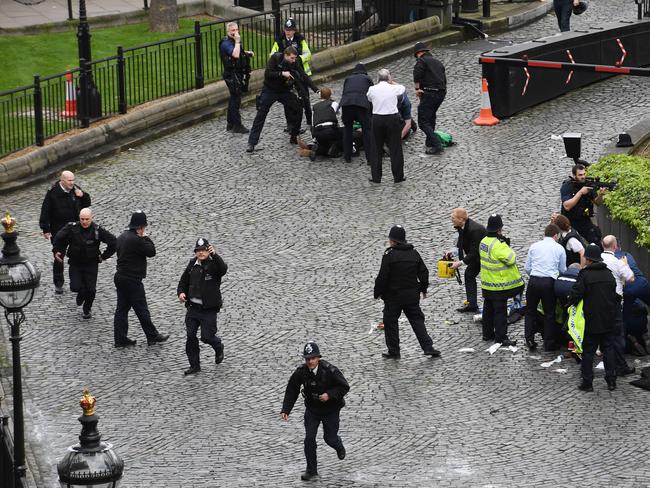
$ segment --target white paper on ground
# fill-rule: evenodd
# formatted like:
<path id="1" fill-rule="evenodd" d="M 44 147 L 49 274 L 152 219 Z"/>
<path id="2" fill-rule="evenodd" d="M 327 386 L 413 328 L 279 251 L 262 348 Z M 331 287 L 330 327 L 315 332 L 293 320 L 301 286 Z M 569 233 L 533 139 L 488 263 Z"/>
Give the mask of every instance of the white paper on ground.
<path id="1" fill-rule="evenodd" d="M 467 347 L 463 347 L 458 350 L 458 352 L 475 352 L 475 349 L 473 348 Z"/>
<path id="2" fill-rule="evenodd" d="M 597 369 L 604 370 L 604 365 L 603 361 L 600 361 L 596 367 L 594 368 Z"/>
<path id="3" fill-rule="evenodd" d="M 566 369 L 557 368 L 553 370 L 554 372 L 561 373 L 567 373 L 568 370 Z"/>
<path id="4" fill-rule="evenodd" d="M 487 349 L 486 348 L 485 352 L 489 352 L 491 355 L 495 352 L 501 347 L 501 343 L 495 343 Z"/>
<path id="5" fill-rule="evenodd" d="M 541 364 L 541 367 L 547 368 L 551 366 L 552 364 L 561 362 L 562 358 L 561 356 L 557 356 L 554 360 L 547 362 Z"/>

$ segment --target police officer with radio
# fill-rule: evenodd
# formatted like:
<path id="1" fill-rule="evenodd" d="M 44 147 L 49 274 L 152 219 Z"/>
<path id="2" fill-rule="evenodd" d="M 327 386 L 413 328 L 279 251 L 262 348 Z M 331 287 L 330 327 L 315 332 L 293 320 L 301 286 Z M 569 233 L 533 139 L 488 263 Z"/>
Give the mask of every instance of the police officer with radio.
<path id="1" fill-rule="evenodd" d="M 339 459 L 343 460 L 347 454 L 341 439 L 338 435 L 341 408 L 345 405 L 344 396 L 349 392 L 349 384 L 339 369 L 321 358 L 319 347 L 315 342 L 308 342 L 303 348 L 303 356 L 305 363 L 297 368 L 290 378 L 286 388 L 280 417 L 287 422 L 289 416 L 302 389 L 305 406 L 304 421 L 305 429 L 304 450 L 307 463 L 306 471 L 301 475 L 301 479 L 307 481 L 318 477 L 316 448 L 316 434 L 322 421 L 325 442 L 336 451 Z"/>
<path id="2" fill-rule="evenodd" d="M 251 70 L 249 58 L 255 55 L 253 51 L 245 51 L 242 47 L 238 24 L 234 22 L 230 22 L 226 25 L 227 35 L 220 41 L 219 48 L 220 55 L 223 66 L 223 78 L 229 90 L 230 96 L 227 114 L 227 131 L 232 131 L 233 133 L 244 134 L 250 131 L 242 125 L 240 112 L 241 98 L 241 94 L 248 91 L 248 84 Z"/>
<path id="3" fill-rule="evenodd" d="M 560 190 L 562 205 L 561 214 L 569 218 L 572 227 L 589 243 L 600 245 L 602 234 L 598 226 L 593 223 L 592 218 L 594 214 L 594 204 L 600 205 L 607 190 L 603 188 L 595 188 L 586 184 L 586 169 L 584 165 L 577 164 L 572 167 L 572 173 L 571 177 L 563 182 Z"/>
<path id="4" fill-rule="evenodd" d="M 414 54 L 417 59 L 413 71 L 416 95 L 420 100 L 418 111 L 418 124 L 426 136 L 426 154 L 439 155 L 443 153 L 442 145 L 435 132 L 437 111 L 445 98 L 447 85 L 445 69 L 442 63 L 433 57 L 424 43 L 418 41 L 414 48 Z"/>
<path id="5" fill-rule="evenodd" d="M 301 63 L 297 61 L 298 55 L 297 51 L 293 46 L 289 46 L 282 52 L 274 53 L 270 58 L 264 73 L 264 82 L 261 94 L 257 100 L 257 113 L 250 132 L 246 152 L 253 152 L 255 147 L 258 143 L 266 118 L 271 107 L 276 102 L 280 102 L 284 107 L 285 116 L 290 128 L 290 144 L 298 144 L 297 137 L 300 132 L 302 113 L 300 101 L 294 92 L 297 88 L 295 84 L 306 81 L 306 75 Z"/>
<path id="6" fill-rule="evenodd" d="M 228 268 L 226 263 L 216 252 L 207 239 L 199 238 L 194 247 L 195 257 L 190 260 L 181 277 L 177 289 L 177 293 L 180 301 L 185 303 L 187 310 L 185 321 L 187 334 L 186 347 L 186 352 L 191 367 L 183 373 L 189 375 L 200 372 L 199 344 L 196 331 L 201 330 L 201 341 L 212 346 L 215 352 L 215 363 L 220 364 L 224 358 L 224 347 L 222 341 L 217 335 L 217 315 L 222 305 L 222 298 L 220 288 L 222 278 L 226 273 Z"/>
<path id="7" fill-rule="evenodd" d="M 91 310 L 96 294 L 96 286 L 98 271 L 98 264 L 109 259 L 116 251 L 116 237 L 105 229 L 94 222 L 92 211 L 88 208 L 83 208 L 80 213 L 78 221 L 69 223 L 56 234 L 54 241 L 55 260 L 62 262 L 67 252 L 68 257 L 70 284 L 70 290 L 77 293 L 76 302 L 78 306 L 83 306 L 83 318 L 88 320 L 92 317 Z M 100 250 L 100 243 L 106 243 L 106 248 L 102 254 Z"/>

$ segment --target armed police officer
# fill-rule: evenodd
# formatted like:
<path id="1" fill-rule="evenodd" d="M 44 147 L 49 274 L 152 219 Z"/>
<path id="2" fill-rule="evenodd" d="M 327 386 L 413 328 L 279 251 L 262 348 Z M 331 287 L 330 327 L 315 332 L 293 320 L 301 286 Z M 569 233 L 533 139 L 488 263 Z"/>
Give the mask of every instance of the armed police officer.
<path id="1" fill-rule="evenodd" d="M 298 32 L 297 23 L 293 18 L 289 18 L 284 25 L 284 34 L 277 38 L 271 49 L 271 55 L 277 52 L 283 52 L 287 47 L 291 46 L 295 48 L 304 71 L 307 76 L 311 78 L 312 72 L 309 62 L 312 57 L 311 51 L 305 38 L 302 34 Z M 299 86 L 301 99 L 307 125 L 312 126 L 312 111 L 310 103 L 309 94 L 304 85 Z"/>
<path id="2" fill-rule="evenodd" d="M 207 239 L 199 238 L 196 242 L 194 250 L 196 257 L 190 260 L 181 277 L 177 289 L 177 293 L 180 301 L 185 303 L 187 310 L 185 322 L 187 334 L 186 349 L 190 367 L 184 374 L 188 375 L 197 374 L 200 370 L 199 345 L 196 332 L 201 329 L 201 341 L 212 346 L 215 352 L 215 363 L 220 364 L 224 358 L 224 347 L 222 341 L 217 335 L 217 315 L 222 305 L 222 298 L 220 287 L 222 278 L 226 273 L 228 268 L 226 263 L 216 252 Z"/>
<path id="3" fill-rule="evenodd" d="M 416 95 L 420 100 L 418 108 L 418 124 L 426 136 L 426 154 L 439 155 L 443 153 L 442 143 L 435 133 L 436 119 L 436 114 L 446 95 L 447 82 L 444 65 L 432 56 L 429 50 L 424 43 L 419 42 L 415 44 L 414 53 L 417 60 L 413 70 Z"/>
<path id="4" fill-rule="evenodd" d="M 164 342 L 168 339 L 169 334 L 160 334 L 152 322 L 142 281 L 146 276 L 147 258 L 156 256 L 156 251 L 154 243 L 146 234 L 145 230 L 148 224 L 146 214 L 141 211 L 136 211 L 131 216 L 129 227 L 117 239 L 117 266 L 114 278 L 117 294 L 117 303 L 114 318 L 114 347 L 126 347 L 135 345 L 136 341 L 128 338 L 128 310 L 133 309 L 147 338 L 148 345 Z"/>
<path id="5" fill-rule="evenodd" d="M 60 176 L 60 180 L 48 190 L 43 201 L 39 221 L 39 225 L 45 238 L 54 243 L 55 236 L 67 223 L 76 221 L 81 210 L 91 205 L 90 195 L 78 187 L 75 183 L 75 175 L 70 171 L 63 171 Z M 63 260 L 53 259 L 53 279 L 56 294 L 63 294 L 64 274 Z"/>
<path id="6" fill-rule="evenodd" d="M 245 51 L 242 46 L 238 24 L 234 22 L 230 22 L 226 25 L 227 35 L 220 42 L 219 47 L 220 55 L 223 66 L 223 78 L 229 90 L 230 96 L 227 114 L 227 131 L 231 131 L 235 133 L 244 134 L 250 131 L 242 125 L 240 112 L 241 98 L 242 93 L 247 92 L 251 69 L 249 58 L 254 56 L 254 51 Z"/>
<path id="7" fill-rule="evenodd" d="M 283 104 L 285 116 L 290 128 L 290 144 L 297 144 L 297 137 L 300 132 L 302 113 L 300 102 L 295 93 L 297 84 L 305 81 L 306 77 L 301 63 L 297 62 L 298 55 L 296 50 L 293 46 L 289 46 L 282 52 L 274 53 L 270 58 L 264 73 L 264 82 L 261 94 L 257 101 L 257 113 L 252 126 L 248 141 L 247 152 L 253 152 L 255 147 L 258 143 L 266 118 L 271 107 L 276 102 Z"/>
<path id="8" fill-rule="evenodd" d="M 586 178 L 586 167 L 580 163 L 572 167 L 572 174 L 570 178 L 564 181 L 560 189 L 562 205 L 561 214 L 566 216 L 571 221 L 571 227 L 577 231 L 588 243 L 593 243 L 600 245 L 602 234 L 599 228 L 593 223 L 592 218 L 594 214 L 594 204 L 599 205 L 602 203 L 604 194 L 607 190 L 604 188 L 596 188 L 587 183 Z"/>
<path id="9" fill-rule="evenodd" d="M 306 471 L 301 475 L 301 479 L 306 481 L 318 477 L 316 434 L 322 421 L 325 442 L 336 451 L 339 459 L 343 460 L 347 454 L 341 439 L 338 435 L 341 408 L 345 405 L 344 396 L 349 392 L 349 384 L 339 369 L 321 358 L 319 347 L 315 342 L 308 342 L 303 348 L 303 356 L 305 363 L 297 368 L 290 378 L 286 388 L 280 417 L 286 422 L 302 389 L 305 405 L 304 421 L 305 429 L 304 450 L 307 463 Z"/>
<path id="10" fill-rule="evenodd" d="M 383 319 L 386 344 L 388 351 L 381 354 L 384 358 L 400 359 L 400 353 L 398 319 L 403 311 L 412 328 L 425 355 L 436 357 L 440 356 L 440 352 L 434 349 L 432 340 L 427 331 L 425 324 L 425 318 L 419 303 L 421 294 L 425 299 L 429 283 L 429 272 L 420 255 L 411 244 L 406 242 L 406 234 L 403 227 L 396 225 L 390 229 L 388 237 L 390 247 L 384 252 L 379 273 L 375 280 L 374 293 L 375 300 L 381 298 L 384 302 Z"/>
<path id="11" fill-rule="evenodd" d="M 78 222 L 69 223 L 56 234 L 54 241 L 55 260 L 62 262 L 67 253 L 69 266 L 70 290 L 77 293 L 76 302 L 78 306 L 82 306 L 84 320 L 92 317 L 91 310 L 96 294 L 96 286 L 98 271 L 98 264 L 109 259 L 116 251 L 116 236 L 94 222 L 91 209 L 85 208 L 80 211 Z M 104 252 L 99 251 L 101 242 L 107 244 Z"/>

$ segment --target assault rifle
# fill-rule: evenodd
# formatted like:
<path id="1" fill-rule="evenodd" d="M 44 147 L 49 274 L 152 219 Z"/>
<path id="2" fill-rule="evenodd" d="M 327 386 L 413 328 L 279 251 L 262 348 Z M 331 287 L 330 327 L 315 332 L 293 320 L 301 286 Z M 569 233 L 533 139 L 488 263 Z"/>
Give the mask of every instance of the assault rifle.
<path id="1" fill-rule="evenodd" d="M 611 191 L 615 189 L 618 183 L 615 181 L 610 182 L 602 181 L 597 177 L 595 178 L 587 177 L 584 182 L 576 183 L 578 188 L 587 187 L 596 189 L 605 188 Z"/>

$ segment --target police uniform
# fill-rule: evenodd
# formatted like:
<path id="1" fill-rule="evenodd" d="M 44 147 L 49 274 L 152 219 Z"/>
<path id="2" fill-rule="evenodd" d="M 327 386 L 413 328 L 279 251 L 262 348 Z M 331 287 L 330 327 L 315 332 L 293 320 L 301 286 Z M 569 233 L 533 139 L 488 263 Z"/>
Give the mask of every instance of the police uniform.
<path id="1" fill-rule="evenodd" d="M 291 376 L 286 387 L 281 413 L 289 416 L 302 389 L 305 406 L 304 420 L 305 430 L 304 449 L 307 465 L 306 471 L 302 476 L 302 480 L 308 480 L 318 475 L 317 467 L 316 442 L 316 434 L 322 421 L 325 442 L 336 451 L 339 459 L 344 459 L 346 454 L 345 448 L 338 434 L 341 408 L 345 405 L 344 396 L 349 392 L 349 384 L 339 369 L 328 362 L 321 359 L 314 370 L 310 370 L 306 363 L 298 367 Z M 304 346 L 303 355 L 305 359 L 317 357 L 321 357 L 318 345 L 312 341 Z M 327 401 L 322 401 L 321 397 L 325 392 L 329 397 Z"/>
<path id="2" fill-rule="evenodd" d="M 83 305 L 84 318 L 89 319 L 92 305 L 96 295 L 96 285 L 98 270 L 98 263 L 107 260 L 116 252 L 116 237 L 102 227 L 93 222 L 88 228 L 83 228 L 79 222 L 71 222 L 61 229 L 56 235 L 54 242 L 54 252 L 65 256 L 67 250 L 69 268 L 70 290 L 77 293 L 76 301 L 79 306 Z M 106 243 L 106 248 L 104 252 L 100 252 L 100 243 Z"/>
<path id="3" fill-rule="evenodd" d="M 251 71 L 248 56 L 245 52 L 242 44 L 240 42 L 240 53 L 238 59 L 232 56 L 233 49 L 235 48 L 235 40 L 228 36 L 226 36 L 221 39 L 219 46 L 220 57 L 223 65 L 223 78 L 229 90 L 230 95 L 227 114 L 227 130 L 231 130 L 237 133 L 248 133 L 249 131 L 242 124 L 240 112 L 241 98 L 241 94 L 248 91 L 248 83 L 247 79 Z"/>
<path id="4" fill-rule="evenodd" d="M 64 190 L 58 181 L 48 190 L 43 201 L 39 221 L 39 225 L 43 233 L 51 233 L 51 244 L 54 245 L 55 235 L 68 223 L 78 221 L 80 210 L 91 206 L 91 199 L 89 194 L 84 191 L 81 197 L 76 197 L 75 190 L 79 189 L 76 185 L 69 192 Z M 64 282 L 63 263 L 54 259 L 53 264 L 53 281 L 58 293 L 62 293 L 62 289 Z"/>
<path id="5" fill-rule="evenodd" d="M 440 154 L 443 150 L 441 142 L 435 133 L 437 111 L 442 103 L 446 95 L 447 83 L 445 69 L 442 63 L 433 57 L 426 46 L 419 41 L 415 46 L 415 54 L 425 52 L 417 60 L 413 70 L 413 76 L 416 87 L 423 91 L 418 108 L 418 123 L 420 128 L 426 135 L 427 154 Z"/>
<path id="6" fill-rule="evenodd" d="M 496 232 L 504 226 L 500 215 L 491 215 L 486 226 L 487 235 L 481 241 L 479 247 L 479 254 L 481 266 L 480 275 L 482 292 L 484 300 L 482 318 L 483 340 L 493 340 L 505 346 L 515 345 L 517 341 L 511 341 L 507 335 L 507 300 L 522 292 L 524 288 L 524 281 L 516 265 L 516 256 L 514 252 L 509 246 L 509 240 Z"/>
<path id="7" fill-rule="evenodd" d="M 140 236 L 135 232 L 139 228 L 148 226 L 145 212 L 138 211 L 132 214 L 128 230 L 124 231 L 117 239 L 117 266 L 114 278 L 117 294 L 117 303 L 114 318 L 114 339 L 115 347 L 122 347 L 134 345 L 136 341 L 128 338 L 128 311 L 133 308 L 150 345 L 168 340 L 169 335 L 159 333 L 152 322 L 147 303 L 145 291 L 142 281 L 146 276 L 147 258 L 156 256 L 156 251 L 153 241 L 147 236 Z"/>
<path id="8" fill-rule="evenodd" d="M 280 102 L 284 108 L 285 117 L 289 125 L 292 142 L 295 142 L 300 130 L 302 111 L 300 107 L 300 102 L 294 93 L 295 78 L 303 79 L 304 71 L 300 62 L 288 63 L 284 58 L 284 53 L 280 52 L 271 55 L 264 74 L 264 82 L 262 91 L 257 101 L 257 112 L 249 135 L 247 152 L 251 152 L 258 143 L 266 118 L 271 107 L 276 102 Z M 286 79 L 281 74 L 285 71 L 291 71 L 294 80 Z"/>
<path id="9" fill-rule="evenodd" d="M 377 158 L 376 149 L 372 132 L 371 105 L 367 97 L 367 92 L 374 84 L 372 80 L 367 73 L 365 67 L 362 63 L 358 63 L 350 76 L 345 79 L 340 103 L 342 110 L 342 121 L 344 125 L 343 148 L 345 162 L 350 162 L 352 156 L 354 124 L 356 120 L 361 126 L 364 150 L 368 164 L 372 164 Z"/>
<path id="10" fill-rule="evenodd" d="M 594 214 L 593 201 L 597 196 L 597 191 L 593 189 L 587 194 L 582 196 L 574 207 L 570 210 L 566 210 L 563 204 L 561 208 L 561 214 L 566 216 L 570 220 L 571 226 L 577 232 L 589 243 L 593 243 L 599 245 L 602 238 L 602 234 L 598 226 L 594 224 L 591 218 Z M 575 180 L 569 178 L 563 182 L 560 191 L 562 204 L 566 201 L 574 197 L 581 189 L 583 185 L 578 185 Z"/>
<path id="11" fill-rule="evenodd" d="M 185 320 L 187 334 L 186 347 L 190 368 L 185 371 L 186 375 L 200 372 L 199 342 L 197 338 L 198 329 L 201 329 L 201 342 L 211 345 L 215 352 L 215 363 L 220 364 L 224 357 L 224 347 L 222 341 L 217 335 L 217 315 L 222 305 L 222 298 L 220 288 L 222 278 L 227 272 L 227 265 L 219 255 L 213 253 L 202 261 L 195 257 L 190 260 L 181 277 L 177 289 L 177 294 L 185 293 L 185 305 L 187 309 Z M 210 245 L 207 239 L 199 238 L 196 243 L 194 251 L 207 250 Z"/>
<path id="12" fill-rule="evenodd" d="M 338 123 L 336 112 L 338 105 L 330 99 L 326 99 L 316 103 L 313 108 L 313 119 L 314 123 L 312 133 L 317 145 L 316 151 L 312 149 L 314 154 L 335 156 L 340 153 L 343 135 Z"/>
<path id="13" fill-rule="evenodd" d="M 375 300 L 381 298 L 384 302 L 383 319 L 386 344 L 388 351 L 382 355 L 386 358 L 400 358 L 398 319 L 403 311 L 406 316 L 425 355 L 437 357 L 441 353 L 434 349 L 432 341 L 425 326 L 424 315 L 419 305 L 420 293 L 426 294 L 429 283 L 429 272 L 421 257 L 411 244 L 407 243 L 404 229 L 400 226 L 393 226 L 387 238 L 396 243 L 384 252 L 379 273 L 375 280 L 374 293 Z"/>

